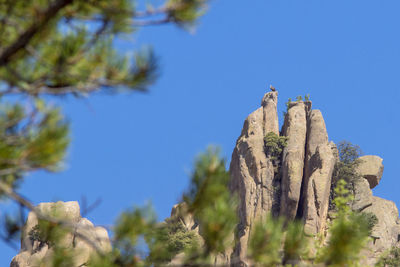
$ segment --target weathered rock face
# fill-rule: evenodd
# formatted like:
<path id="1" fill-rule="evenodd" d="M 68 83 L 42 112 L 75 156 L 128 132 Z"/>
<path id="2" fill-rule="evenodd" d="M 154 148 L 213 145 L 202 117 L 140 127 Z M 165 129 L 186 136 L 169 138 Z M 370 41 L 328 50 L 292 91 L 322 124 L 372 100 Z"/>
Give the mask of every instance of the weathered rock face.
<path id="1" fill-rule="evenodd" d="M 369 184 L 367 180 L 363 178 L 362 178 L 355 181 L 354 186 L 354 199 L 352 205 L 352 210 L 357 211 L 362 211 L 366 208 L 372 205 L 373 199 L 372 192 L 370 189 Z"/>
<path id="2" fill-rule="evenodd" d="M 187 204 L 184 202 L 174 205 L 171 211 L 171 218 L 181 221 L 187 230 L 195 230 L 198 234 L 198 225 L 195 220 L 193 216 L 193 215 L 188 212 Z"/>
<path id="3" fill-rule="evenodd" d="M 394 202 L 377 197 L 373 196 L 372 199 L 372 205 L 366 208 L 363 212 L 370 212 L 376 215 L 378 219 L 377 225 L 373 228 L 372 235 L 373 241 L 369 245 L 370 250 L 367 256 L 366 264 L 372 267 L 381 254 L 389 249 L 393 246 L 399 246 L 400 236 L 400 228 L 399 213 L 397 208 Z"/>
<path id="4" fill-rule="evenodd" d="M 317 233 L 324 229 L 325 227 L 329 204 L 329 196 L 330 192 L 332 175 L 336 161 L 335 150 L 336 148 L 334 144 L 329 143 L 325 123 L 320 110 L 312 110 L 308 118 L 307 140 L 303 184 L 302 207 L 297 214 L 304 219 L 306 233 L 312 235 Z"/>
<path id="5" fill-rule="evenodd" d="M 111 246 L 107 231 L 102 227 L 95 227 L 88 219 L 80 217 L 80 210 L 78 202 L 59 202 L 53 203 L 41 203 L 36 208 L 37 212 L 46 216 L 56 216 L 57 218 L 70 223 L 76 225 L 75 230 L 66 234 L 57 245 L 66 248 L 71 248 L 74 256 L 74 266 L 83 266 L 95 252 L 94 247 L 88 244 L 88 242 L 80 238 L 78 234 L 83 234 L 102 251 L 106 252 L 111 250 Z M 10 265 L 12 267 L 27 267 L 46 266 L 53 255 L 53 250 L 51 246 L 45 242 L 38 240 L 33 240 L 30 234 L 38 224 L 38 218 L 34 212 L 30 212 L 25 226 L 22 232 L 21 247 L 20 253 L 14 257 Z"/>
<path id="6" fill-rule="evenodd" d="M 277 112 L 277 104 L 278 98 L 277 100 L 278 93 L 276 92 L 269 92 L 271 93 L 266 93 L 263 98 L 262 101 L 261 105 L 263 109 L 263 121 L 264 133 L 266 134 L 270 132 L 272 132 L 278 135 L 279 135 L 279 124 Z"/>
<path id="7" fill-rule="evenodd" d="M 238 193 L 240 201 L 238 209 L 239 215 L 238 238 L 239 242 L 236 248 L 237 256 L 244 260 L 247 250 L 247 244 L 252 223 L 258 218 L 265 217 L 274 204 L 274 168 L 271 160 L 267 158 L 264 148 L 264 137 L 269 132 L 279 133 L 277 110 L 277 92 L 271 92 L 264 95 L 262 102 L 262 107 L 258 109 L 249 115 L 244 124 L 242 132 L 233 151 L 230 170 L 231 176 L 231 190 Z"/>
<path id="8" fill-rule="evenodd" d="M 374 196 L 373 196 L 371 188 L 374 188 L 379 182 L 382 176 L 384 168 L 381 157 L 368 155 L 359 158 L 358 160 L 360 163 L 357 167 L 357 171 L 360 175 L 359 179 L 354 182 L 354 199 L 352 205 L 352 210 L 368 213 L 373 213 L 378 218 L 378 222 L 373 229 L 371 237 L 372 237 L 372 241 L 368 244 L 368 248 L 364 250 L 364 258 L 362 264 L 368 266 L 373 266 L 382 254 L 393 246 L 399 246 L 400 234 L 400 229 L 399 214 L 396 206 L 393 202 Z"/>
<path id="9" fill-rule="evenodd" d="M 362 176 L 366 179 L 368 180 L 371 189 L 378 185 L 383 174 L 384 167 L 382 163 L 383 159 L 377 156 L 371 155 L 367 155 L 359 158 L 360 163 L 359 164 L 357 168 L 357 170 L 360 174 Z"/>
<path id="10" fill-rule="evenodd" d="M 282 159 L 282 178 L 281 189 L 282 187 L 281 199 L 280 214 L 290 219 L 295 219 L 300 199 L 301 187 L 303 178 L 304 164 L 305 150 L 307 130 L 307 117 L 308 109 L 306 110 L 305 102 L 299 101 L 290 104 L 285 120 L 284 125 L 281 133 L 288 138 L 287 146 L 284 148 Z"/>

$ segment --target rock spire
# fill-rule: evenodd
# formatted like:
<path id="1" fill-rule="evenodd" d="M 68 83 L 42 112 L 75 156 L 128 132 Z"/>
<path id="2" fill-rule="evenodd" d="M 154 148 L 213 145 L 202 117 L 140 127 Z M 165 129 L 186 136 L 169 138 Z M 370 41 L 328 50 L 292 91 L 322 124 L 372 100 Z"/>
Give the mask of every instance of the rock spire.
<path id="1" fill-rule="evenodd" d="M 248 264 L 246 259 L 249 235 L 256 220 L 264 218 L 269 214 L 276 216 L 282 216 L 288 220 L 298 219 L 303 221 L 306 233 L 311 236 L 326 232 L 327 228 L 329 203 L 331 189 L 332 177 L 338 157 L 338 152 L 335 144 L 329 141 L 325 122 L 321 111 L 312 109 L 312 103 L 308 100 L 304 101 L 300 100 L 288 103 L 283 126 L 279 132 L 277 111 L 278 91 L 265 93 L 261 107 L 249 115 L 246 120 L 233 152 L 230 166 L 231 182 L 231 190 L 239 195 L 239 205 L 238 209 L 239 223 L 236 235 L 237 244 L 232 256 L 240 259 L 240 267 Z M 352 206 L 353 210 L 363 212 L 371 212 L 377 216 L 378 222 L 373 231 L 376 240 L 370 244 L 366 253 L 365 264 L 373 264 L 381 253 L 393 246 L 400 245 L 400 222 L 397 208 L 393 202 L 373 196 L 371 189 L 378 185 L 383 173 L 382 159 L 376 156 L 364 156 L 358 159 L 360 163 L 357 169 L 361 178 L 354 185 L 354 192 L 355 196 Z M 284 149 L 279 163 L 280 169 L 276 170 L 276 161 L 267 155 L 265 148 L 264 137 L 270 132 L 287 137 L 287 145 Z"/>

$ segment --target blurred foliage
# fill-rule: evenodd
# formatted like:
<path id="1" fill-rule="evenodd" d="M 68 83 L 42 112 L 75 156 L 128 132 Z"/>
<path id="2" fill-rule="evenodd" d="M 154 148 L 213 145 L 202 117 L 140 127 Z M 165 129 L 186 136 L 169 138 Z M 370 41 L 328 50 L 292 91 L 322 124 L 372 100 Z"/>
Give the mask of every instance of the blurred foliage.
<path id="1" fill-rule="evenodd" d="M 93 0 L 89 1 L 77 0 L 55 0 L 31 1 L 19 0 L 9 1 L 3 0 L 0 5 L 0 42 L 2 49 L 0 49 L 0 80 L 1 87 L 0 94 L 21 93 L 33 95 L 45 94 L 65 94 L 84 95 L 101 89 L 110 92 L 114 92 L 119 89 L 130 90 L 146 90 L 155 80 L 157 76 L 157 61 L 150 47 L 140 50 L 129 56 L 118 51 L 117 47 L 118 41 L 135 33 L 141 26 L 171 23 L 184 28 L 190 28 L 194 26 L 198 18 L 203 15 L 206 8 L 207 0 L 166 0 L 163 6 L 157 7 L 147 5 L 147 10 L 137 10 L 138 2 L 133 0 Z"/>
<path id="2" fill-rule="evenodd" d="M 364 214 L 353 212 L 348 204 L 352 201 L 352 196 L 346 186 L 346 182 L 342 179 L 337 182 L 335 190 L 336 197 L 334 201 L 337 213 L 329 228 L 328 239 L 328 244 L 320 250 L 317 258 L 317 262 L 321 262 L 328 266 L 357 266 L 360 259 L 360 252 L 366 245 L 369 240 L 368 236 L 369 236 L 371 229 L 368 220 Z"/>
<path id="3" fill-rule="evenodd" d="M 301 221 L 295 221 L 288 224 L 285 236 L 283 250 L 283 265 L 288 265 L 286 264 L 293 265 L 298 264 L 300 260 L 307 259 L 310 253 L 309 248 L 309 241 L 306 237 L 304 233 L 304 227 Z"/>
<path id="4" fill-rule="evenodd" d="M 383 254 L 379 259 L 375 266 L 380 267 L 396 267 L 400 266 L 400 248 L 398 247 L 392 247 L 389 251 Z"/>
<path id="5" fill-rule="evenodd" d="M 298 221 L 287 222 L 285 227 L 285 220 L 281 218 L 275 218 L 269 215 L 266 219 L 257 221 L 250 235 L 248 257 L 252 263 L 258 266 L 277 266 L 296 265 L 302 260 L 306 259 L 309 252 L 308 241 L 305 236 L 302 223 Z"/>
<path id="6" fill-rule="evenodd" d="M 4 103 L 0 104 L 0 180 L 10 186 L 15 187 L 22 178 L 24 173 L 41 169 L 52 171 L 57 171 L 62 166 L 60 162 L 64 159 L 69 142 L 68 131 L 68 124 L 62 116 L 59 109 L 46 104 L 39 99 L 30 108 L 26 108 L 18 104 Z"/>
<path id="7" fill-rule="evenodd" d="M 275 219 L 271 217 L 268 217 L 264 220 L 259 220 L 255 225 L 250 235 L 249 248 L 248 254 L 250 259 L 256 264 L 268 266 L 275 266 L 281 263 L 282 259 L 282 251 L 281 251 L 283 236 L 283 220 Z"/>
<path id="8" fill-rule="evenodd" d="M 61 247 L 57 245 L 53 247 L 53 253 L 51 259 L 51 260 L 46 259 L 41 261 L 40 265 L 39 266 L 64 267 L 70 267 L 75 265 L 74 258 L 76 255 L 76 251 L 75 253 L 69 248 Z"/>
<path id="9" fill-rule="evenodd" d="M 145 244 L 137 242 L 144 240 L 142 239 L 149 235 L 156 226 L 157 223 L 156 216 L 151 206 L 140 208 L 136 208 L 123 212 L 119 217 L 113 229 L 114 235 L 113 246 L 115 259 L 113 260 L 117 263 L 123 266 L 134 266 L 143 260 L 144 250 Z"/>
<path id="10" fill-rule="evenodd" d="M 205 0 L 169 0 L 167 4 L 169 18 L 180 25 L 186 27 L 192 26 L 196 21 L 198 17 L 204 14 L 207 1 Z"/>
<path id="11" fill-rule="evenodd" d="M 24 214 L 22 208 L 20 208 L 20 211 L 16 214 L 9 214 L 5 213 L 3 214 L 0 229 L 1 233 L 0 236 L 2 236 L 4 242 L 6 242 L 10 244 L 13 244 L 13 242 L 19 242 L 20 240 L 20 232 L 24 225 L 25 221 Z"/>
<path id="12" fill-rule="evenodd" d="M 232 247 L 233 237 L 233 233 L 238 221 L 236 212 L 237 202 L 236 196 L 231 194 L 228 189 L 228 185 L 230 178 L 229 174 L 226 170 L 225 165 L 225 160 L 220 158 L 218 149 L 210 147 L 206 152 L 197 158 L 188 191 L 184 195 L 183 199 L 188 204 L 189 212 L 193 214 L 197 222 L 201 225 L 200 229 L 200 233 L 204 240 L 205 254 L 214 253 L 220 253 L 225 251 L 228 247 Z"/>
<path id="13" fill-rule="evenodd" d="M 149 247 L 149 254 L 146 260 L 147 262 L 155 264 L 165 264 L 171 261 L 173 258 L 175 256 L 181 252 L 185 252 L 189 253 L 193 250 L 199 249 L 199 240 L 194 231 L 188 230 L 181 221 L 168 218 L 165 222 L 156 227 L 148 237 L 146 237 L 146 241 Z"/>
<path id="14" fill-rule="evenodd" d="M 164 266 L 180 253 L 185 253 L 181 259 L 182 264 L 190 264 L 197 262 L 202 265 L 211 263 L 212 255 L 216 255 L 233 246 L 232 234 L 237 223 L 236 214 L 236 204 L 229 192 L 227 184 L 229 180 L 229 176 L 225 168 L 225 161 L 220 158 L 218 150 L 210 147 L 205 154 L 200 155 L 196 161 L 188 192 L 184 194 L 185 208 L 180 209 L 177 215 L 167 219 L 161 223 L 157 223 L 156 216 L 151 206 L 129 210 L 122 213 L 113 228 L 113 250 L 110 254 L 93 258 L 89 266 L 101 266 L 102 261 L 108 262 L 106 266 Z M 182 220 L 185 217 L 195 218 L 195 229 L 188 229 Z"/>

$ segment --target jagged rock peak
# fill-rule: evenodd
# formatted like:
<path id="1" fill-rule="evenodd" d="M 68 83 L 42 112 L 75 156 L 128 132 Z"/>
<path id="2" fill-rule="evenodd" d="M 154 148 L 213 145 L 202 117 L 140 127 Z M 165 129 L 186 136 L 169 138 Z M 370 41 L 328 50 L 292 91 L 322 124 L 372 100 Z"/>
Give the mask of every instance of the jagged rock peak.
<path id="1" fill-rule="evenodd" d="M 240 257 L 241 260 L 245 260 L 250 229 L 253 223 L 256 219 L 265 217 L 277 203 L 275 189 L 276 187 L 274 178 L 275 176 L 273 163 L 266 155 L 264 147 L 264 137 L 269 131 L 279 135 L 279 127 L 277 109 L 278 92 L 269 92 L 264 95 L 261 107 L 249 115 L 245 121 L 240 137 L 238 139 L 232 155 L 231 166 L 230 164 L 231 183 L 230 187 L 233 192 L 237 192 L 240 200 L 238 210 L 239 216 L 238 235 L 237 237 L 239 241 L 235 251 L 236 255 Z"/>
<path id="2" fill-rule="evenodd" d="M 85 266 L 90 257 L 96 252 L 93 246 L 89 245 L 87 241 L 81 239 L 79 235 L 83 235 L 100 249 L 105 252 L 111 251 L 111 246 L 107 230 L 102 227 L 96 227 L 87 219 L 81 217 L 79 204 L 75 201 L 65 202 L 58 202 L 40 203 L 36 208 L 36 212 L 45 216 L 57 216 L 57 218 L 75 225 L 75 231 L 67 233 L 56 245 L 72 249 L 73 253 L 74 266 Z M 50 266 L 49 261 L 54 252 L 52 247 L 45 241 L 33 239 L 32 234 L 38 224 L 38 218 L 35 212 L 30 212 L 23 230 L 21 234 L 21 249 L 18 255 L 13 258 L 10 267 L 25 267 Z"/>
<path id="3" fill-rule="evenodd" d="M 279 135 L 279 123 L 277 115 L 278 91 L 274 91 L 265 94 L 262 100 L 261 105 L 263 108 L 263 112 L 264 118 L 263 116 L 264 126 L 264 133 L 266 134 L 270 132 L 274 132 L 275 134 Z"/>
<path id="4" fill-rule="evenodd" d="M 250 231 L 255 221 L 264 217 L 268 214 L 275 216 L 284 216 L 287 220 L 300 219 L 304 222 L 305 232 L 313 236 L 319 233 L 325 234 L 328 227 L 328 213 L 331 189 L 332 177 L 336 163 L 339 159 L 337 146 L 329 140 L 326 126 L 321 111 L 312 109 L 311 101 L 297 101 L 288 103 L 283 125 L 280 134 L 287 137 L 287 143 L 278 162 L 266 154 L 264 138 L 268 132 L 278 133 L 277 92 L 271 92 L 264 95 L 259 108 L 248 116 L 244 123 L 243 129 L 234 149 L 230 166 L 231 180 L 230 189 L 239 195 L 237 245 L 233 253 L 233 257 L 239 257 L 241 266 L 247 265 L 246 255 Z M 400 227 L 397 208 L 393 202 L 374 197 L 370 188 L 374 188 L 380 181 L 383 171 L 382 159 L 376 156 L 364 156 L 359 159 L 358 171 L 361 179 L 354 182 L 354 200 L 351 208 L 356 211 L 370 212 L 378 216 L 378 223 L 374 229 L 375 241 L 369 245 L 369 249 L 365 253 L 366 257 L 365 264 L 373 264 L 384 251 L 395 245 L 400 245 Z"/>

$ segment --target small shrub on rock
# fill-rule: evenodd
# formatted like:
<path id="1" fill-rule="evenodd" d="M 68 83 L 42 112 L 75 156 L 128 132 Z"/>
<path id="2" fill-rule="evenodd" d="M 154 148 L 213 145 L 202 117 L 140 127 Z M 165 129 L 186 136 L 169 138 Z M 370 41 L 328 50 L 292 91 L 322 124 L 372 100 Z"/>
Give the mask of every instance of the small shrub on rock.
<path id="1" fill-rule="evenodd" d="M 283 150 L 287 145 L 287 143 L 288 137 L 284 136 L 279 136 L 273 132 L 269 132 L 264 138 L 266 154 L 273 160 L 275 160 L 279 159 L 281 155 Z"/>

